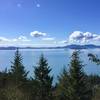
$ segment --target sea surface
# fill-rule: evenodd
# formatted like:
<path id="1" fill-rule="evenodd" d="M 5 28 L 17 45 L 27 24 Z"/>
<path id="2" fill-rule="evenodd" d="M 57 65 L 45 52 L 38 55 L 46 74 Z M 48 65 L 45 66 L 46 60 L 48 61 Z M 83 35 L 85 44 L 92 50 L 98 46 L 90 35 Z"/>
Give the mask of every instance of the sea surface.
<path id="1" fill-rule="evenodd" d="M 28 49 L 24 50 L 20 49 L 20 53 L 22 54 L 23 59 L 23 63 L 25 67 L 26 70 L 29 71 L 30 71 L 29 76 L 34 76 L 33 71 L 34 73 L 34 66 L 37 65 L 39 58 L 41 54 L 44 54 L 45 57 L 48 61 L 49 65 L 52 69 L 51 74 L 52 76 L 53 74 L 54 78 L 58 78 L 57 77 L 62 71 L 65 65 L 68 70 L 69 66 L 68 65 L 70 62 L 71 55 L 74 50 L 68 49 L 30 49 L 32 50 Z M 96 74 L 100 75 L 100 66 L 98 66 L 94 63 L 88 60 L 88 56 L 87 58 L 88 53 L 92 53 L 98 55 L 99 58 L 100 56 L 100 49 L 89 49 L 85 50 L 81 50 L 81 52 L 80 57 L 83 62 L 84 65 L 85 63 L 84 70 L 87 74 Z M 11 64 L 12 61 L 13 63 L 14 53 L 15 55 L 15 50 L 0 50 L 0 71 L 4 70 L 6 67 L 9 71 Z"/>

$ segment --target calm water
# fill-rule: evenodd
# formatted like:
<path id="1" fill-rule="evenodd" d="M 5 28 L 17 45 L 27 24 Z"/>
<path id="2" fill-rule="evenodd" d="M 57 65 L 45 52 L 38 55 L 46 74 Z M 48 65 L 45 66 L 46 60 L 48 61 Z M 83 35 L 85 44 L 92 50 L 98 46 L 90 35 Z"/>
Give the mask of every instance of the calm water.
<path id="1" fill-rule="evenodd" d="M 61 74 L 61 71 L 65 65 L 68 69 L 68 65 L 70 61 L 70 57 L 73 51 L 73 50 L 68 49 L 64 50 L 65 49 L 48 50 L 44 50 L 40 49 L 42 50 L 20 50 L 21 53 L 23 57 L 23 64 L 24 64 L 26 69 L 31 72 L 30 73 L 29 75 L 32 75 L 33 73 L 34 68 L 32 67 L 36 65 L 41 54 L 43 53 L 44 55 L 48 60 L 48 62 L 52 69 L 52 74 L 56 77 L 60 72 Z M 100 58 L 100 49 L 96 49 L 92 50 L 91 49 L 87 50 L 81 50 L 81 59 L 85 62 L 83 63 L 87 65 L 84 68 L 85 72 L 88 74 L 100 74 L 100 67 L 89 61 L 87 55 L 88 53 L 92 53 L 97 54 Z M 13 61 L 15 51 L 13 50 L 0 50 L 0 70 L 5 70 L 3 69 L 7 68 L 9 69 L 11 65 L 11 61 Z"/>

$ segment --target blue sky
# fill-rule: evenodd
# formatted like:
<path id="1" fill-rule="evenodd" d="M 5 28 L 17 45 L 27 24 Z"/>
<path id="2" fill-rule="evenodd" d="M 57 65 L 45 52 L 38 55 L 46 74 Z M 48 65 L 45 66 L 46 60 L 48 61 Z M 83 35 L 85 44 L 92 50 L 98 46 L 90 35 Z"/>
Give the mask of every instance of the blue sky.
<path id="1" fill-rule="evenodd" d="M 25 45 L 32 46 L 54 46 L 72 44 L 82 43 L 83 44 L 91 43 L 100 45 L 100 0 L 0 0 L 0 46 L 5 45 L 22 45 L 27 46 Z"/>

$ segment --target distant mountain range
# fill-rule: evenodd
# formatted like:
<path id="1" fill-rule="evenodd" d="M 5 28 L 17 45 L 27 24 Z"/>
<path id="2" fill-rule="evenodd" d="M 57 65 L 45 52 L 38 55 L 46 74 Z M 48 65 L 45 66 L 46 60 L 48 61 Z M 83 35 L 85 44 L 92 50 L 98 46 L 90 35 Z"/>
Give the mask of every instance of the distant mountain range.
<path id="1" fill-rule="evenodd" d="M 65 46 L 65 48 L 74 49 L 91 49 L 100 48 L 100 46 L 89 44 L 87 45 L 69 45 Z"/>
<path id="2" fill-rule="evenodd" d="M 91 44 L 85 45 L 78 45 L 74 44 L 72 45 L 63 46 L 53 47 L 18 47 L 12 46 L 4 47 L 0 47 L 0 50 L 14 50 L 18 48 L 21 49 L 92 49 L 99 48 L 100 50 L 100 46 L 95 45 Z"/>

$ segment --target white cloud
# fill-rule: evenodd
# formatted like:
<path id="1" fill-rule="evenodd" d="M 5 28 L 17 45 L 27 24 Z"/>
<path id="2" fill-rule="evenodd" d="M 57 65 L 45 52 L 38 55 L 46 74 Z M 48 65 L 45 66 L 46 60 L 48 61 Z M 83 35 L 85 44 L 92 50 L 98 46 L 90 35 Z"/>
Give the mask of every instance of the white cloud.
<path id="1" fill-rule="evenodd" d="M 0 42 L 9 42 L 9 39 L 8 39 L 4 37 L 0 37 Z"/>
<path id="2" fill-rule="evenodd" d="M 54 41 L 56 39 L 54 38 L 42 38 L 42 40 L 47 41 Z"/>
<path id="3" fill-rule="evenodd" d="M 72 42 L 78 41 L 82 39 L 84 36 L 83 37 L 83 32 L 77 31 L 73 32 L 69 37 L 69 41 Z"/>
<path id="4" fill-rule="evenodd" d="M 36 31 L 34 31 L 29 34 L 33 37 L 43 37 L 47 35 L 47 34 L 42 32 Z"/>
<path id="5" fill-rule="evenodd" d="M 96 40 L 100 42 L 100 35 L 96 37 L 93 39 Z"/>
<path id="6" fill-rule="evenodd" d="M 19 36 L 17 40 L 20 41 L 27 42 L 28 41 L 32 41 L 30 40 L 25 36 L 20 36 L 20 38 Z"/>
<path id="7" fill-rule="evenodd" d="M 32 41 L 30 40 L 25 36 L 19 36 L 18 38 L 10 39 L 8 40 L 11 42 L 25 42 Z"/>
<path id="8" fill-rule="evenodd" d="M 89 32 L 84 32 L 86 33 L 79 31 L 74 31 L 69 37 L 69 42 L 72 43 L 83 43 L 81 44 L 88 43 L 92 43 L 92 44 L 96 43 L 100 43 L 100 35 Z"/>
<path id="9" fill-rule="evenodd" d="M 14 45 L 15 46 L 19 44 L 26 43 L 30 42 L 31 40 L 30 41 L 27 37 L 23 36 L 19 36 L 18 38 L 12 38 L 0 37 L 0 45 Z"/>

